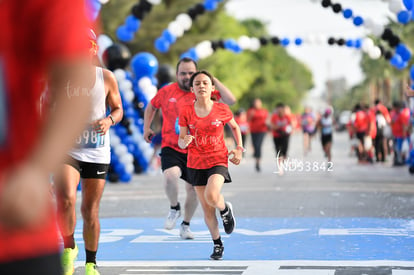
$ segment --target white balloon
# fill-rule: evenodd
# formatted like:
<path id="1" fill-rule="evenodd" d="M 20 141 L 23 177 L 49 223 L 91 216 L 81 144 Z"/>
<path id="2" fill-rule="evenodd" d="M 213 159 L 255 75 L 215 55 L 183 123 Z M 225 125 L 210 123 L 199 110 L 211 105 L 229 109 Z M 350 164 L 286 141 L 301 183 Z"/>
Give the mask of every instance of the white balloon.
<path id="1" fill-rule="evenodd" d="M 110 137 L 111 144 L 114 148 L 119 144 L 121 143 L 120 138 L 115 134 L 111 134 Z"/>
<path id="2" fill-rule="evenodd" d="M 401 11 L 405 9 L 404 5 L 402 1 L 403 0 L 391 0 L 389 3 L 389 7 L 390 11 L 396 14 Z"/>
<path id="3" fill-rule="evenodd" d="M 195 46 L 195 49 L 197 56 L 201 59 L 205 58 L 211 55 L 213 51 L 212 46 L 212 45 L 211 41 L 207 41 L 207 40 L 201 42 Z"/>
<path id="4" fill-rule="evenodd" d="M 255 51 L 259 50 L 261 46 L 260 41 L 258 38 L 254 37 L 253 36 L 250 40 L 250 49 L 251 51 Z"/>
<path id="5" fill-rule="evenodd" d="M 134 92 L 130 89 L 129 90 L 125 90 L 123 91 L 123 95 L 124 99 L 128 102 L 132 102 L 133 101 L 135 96 Z"/>
<path id="6" fill-rule="evenodd" d="M 161 3 L 161 0 L 147 0 L 148 2 L 154 5 L 157 5 Z"/>
<path id="7" fill-rule="evenodd" d="M 157 87 L 153 85 L 149 87 L 144 91 L 144 93 L 146 96 L 148 100 L 150 100 L 156 95 L 157 91 Z"/>
<path id="8" fill-rule="evenodd" d="M 374 28 L 375 24 L 375 22 L 370 18 L 366 18 L 364 21 L 364 25 L 367 29 L 372 30 Z"/>
<path id="9" fill-rule="evenodd" d="M 316 40 L 316 36 L 313 34 L 307 34 L 309 35 L 305 36 L 304 41 L 308 44 L 314 44 Z"/>
<path id="10" fill-rule="evenodd" d="M 113 72 L 115 76 L 115 77 L 117 80 L 119 82 L 125 79 L 126 77 L 126 72 L 122 69 L 117 69 Z"/>
<path id="11" fill-rule="evenodd" d="M 379 24 L 375 24 L 373 28 L 372 29 L 372 34 L 378 37 L 381 36 L 384 31 L 384 26 L 383 26 Z"/>
<path id="12" fill-rule="evenodd" d="M 133 162 L 134 158 L 132 154 L 128 153 L 127 153 L 123 155 L 122 155 L 119 160 L 122 161 L 120 162 L 126 165 L 129 163 Z"/>
<path id="13" fill-rule="evenodd" d="M 374 43 L 372 39 L 368 37 L 367 37 L 363 39 L 362 44 L 362 49 L 363 51 L 368 53 L 370 50 L 371 49 L 374 47 Z"/>
<path id="14" fill-rule="evenodd" d="M 182 13 L 177 16 L 175 21 L 179 23 L 185 31 L 186 31 L 190 29 L 192 25 L 192 21 L 191 17 L 187 14 L 186 13 Z"/>
<path id="15" fill-rule="evenodd" d="M 130 82 L 129 80 L 125 78 L 117 83 L 119 83 L 119 88 L 123 91 L 132 89 L 133 84 L 132 86 L 131 80 Z"/>
<path id="16" fill-rule="evenodd" d="M 170 22 L 167 28 L 176 38 L 181 37 L 184 33 L 184 28 L 180 23 L 176 21 L 171 21 L 173 22 Z"/>
<path id="17" fill-rule="evenodd" d="M 326 43 L 327 39 L 324 35 L 320 34 L 316 34 L 318 35 L 315 35 L 315 44 L 320 45 L 322 45 Z"/>
<path id="18" fill-rule="evenodd" d="M 113 42 L 112 39 L 108 36 L 104 34 L 102 34 L 97 37 L 98 50 L 97 54 L 100 59 L 102 59 L 103 52 L 110 46 L 114 43 Z"/>
<path id="19" fill-rule="evenodd" d="M 152 82 L 150 78 L 145 76 L 145 77 L 140 78 L 138 82 L 138 86 L 144 91 L 145 90 L 151 86 L 152 86 Z"/>
<path id="20" fill-rule="evenodd" d="M 379 47 L 375 46 L 373 47 L 369 50 L 368 55 L 369 55 L 371 59 L 379 59 L 381 56 L 381 51 Z"/>
<path id="21" fill-rule="evenodd" d="M 248 36 L 244 35 L 243 35 L 239 37 L 237 41 L 238 44 L 242 50 L 250 49 L 251 44 L 251 40 Z"/>
<path id="22" fill-rule="evenodd" d="M 102 4 L 105 4 L 109 2 L 109 0 L 100 0 L 98 1 Z"/>
<path id="23" fill-rule="evenodd" d="M 125 167 L 124 167 L 126 172 L 129 174 L 133 174 L 134 172 L 134 165 L 131 163 L 127 163 L 129 164 L 125 165 Z"/>
<path id="24" fill-rule="evenodd" d="M 118 144 L 114 149 L 114 150 L 116 154 L 116 155 L 121 156 L 126 153 L 128 152 L 127 148 L 124 144 L 120 143 L 122 144 Z"/>

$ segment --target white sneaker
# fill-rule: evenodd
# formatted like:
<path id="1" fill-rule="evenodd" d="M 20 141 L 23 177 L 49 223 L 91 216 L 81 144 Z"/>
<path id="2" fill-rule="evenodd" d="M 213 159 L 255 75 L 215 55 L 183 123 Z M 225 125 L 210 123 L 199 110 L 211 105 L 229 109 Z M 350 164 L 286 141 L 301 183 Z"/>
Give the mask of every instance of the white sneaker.
<path id="1" fill-rule="evenodd" d="M 175 228 L 177 219 L 181 216 L 181 212 L 180 210 L 170 209 L 170 211 L 165 222 L 164 228 L 168 230 Z"/>
<path id="2" fill-rule="evenodd" d="M 190 229 L 190 226 L 189 225 L 181 224 L 180 229 L 180 237 L 183 239 L 194 239 L 194 236 Z"/>

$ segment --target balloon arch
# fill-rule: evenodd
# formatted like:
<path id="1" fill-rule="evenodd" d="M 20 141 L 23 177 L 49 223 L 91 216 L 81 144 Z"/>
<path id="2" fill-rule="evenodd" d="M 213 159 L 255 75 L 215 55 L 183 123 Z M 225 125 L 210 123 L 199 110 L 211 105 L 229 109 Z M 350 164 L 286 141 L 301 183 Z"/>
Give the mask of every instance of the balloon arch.
<path id="1" fill-rule="evenodd" d="M 119 85 L 124 111 L 124 119 L 110 130 L 111 140 L 111 164 L 108 179 L 113 182 L 120 181 L 129 183 L 133 174 L 148 171 L 151 158 L 154 153 L 154 148 L 143 140 L 143 115 L 145 107 L 155 94 L 159 88 L 173 80 L 172 69 L 169 65 L 159 65 L 155 56 L 148 52 L 141 52 L 132 56 L 128 49 L 122 42 L 128 42 L 134 39 L 134 35 L 139 30 L 141 22 L 154 6 L 160 4 L 162 0 L 141 0 L 131 8 L 131 14 L 127 16 L 123 24 L 116 29 L 116 36 L 121 43 L 114 43 L 109 36 L 102 34 L 98 36 L 99 58 L 106 67 L 114 72 Z M 255 51 L 266 45 L 294 46 L 327 44 L 333 46 L 339 46 L 362 51 L 372 59 L 385 58 L 393 66 L 400 70 L 406 69 L 412 56 L 411 51 L 392 30 L 376 23 L 371 19 L 356 15 L 352 9 L 342 7 L 341 3 L 334 3 L 330 0 L 310 0 L 314 2 L 319 2 L 323 8 L 330 9 L 335 13 L 342 13 L 344 19 L 351 20 L 355 27 L 364 27 L 370 31 L 373 36 L 386 43 L 382 45 L 375 45 L 374 40 L 368 37 L 360 38 L 349 38 L 327 37 L 312 35 L 291 38 L 274 36 L 270 37 L 255 37 L 241 36 L 237 38 L 218 40 L 205 40 L 184 52 L 180 57 L 189 57 L 195 60 L 206 58 L 210 56 L 219 49 L 224 49 L 235 53 L 239 53 L 246 50 Z M 174 42 L 191 28 L 193 22 L 201 13 L 214 11 L 223 0 L 206 0 L 189 8 L 186 13 L 180 13 L 167 27 L 154 42 L 155 49 L 161 53 L 166 53 Z M 404 25 L 409 23 L 414 17 L 414 0 L 389 0 L 389 8 L 396 16 L 399 23 Z M 88 16 L 92 22 L 96 19 L 102 6 L 110 0 L 87 0 Z M 410 76 L 414 80 L 414 65 L 410 70 Z M 129 63 L 131 71 L 124 70 Z"/>

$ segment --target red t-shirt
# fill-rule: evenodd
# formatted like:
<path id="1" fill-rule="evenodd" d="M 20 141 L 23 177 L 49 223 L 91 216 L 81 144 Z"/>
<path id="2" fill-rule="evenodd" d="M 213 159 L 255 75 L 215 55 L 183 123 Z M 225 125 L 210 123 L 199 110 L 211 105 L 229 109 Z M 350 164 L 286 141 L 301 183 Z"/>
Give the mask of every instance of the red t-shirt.
<path id="1" fill-rule="evenodd" d="M 161 110 L 163 119 L 162 132 L 162 137 L 161 148 L 169 147 L 179 152 L 183 153 L 187 153 L 187 149 L 181 149 L 178 145 L 179 128 L 176 132 L 176 125 L 180 110 L 183 106 L 188 105 L 193 103 L 195 99 L 194 93 L 182 90 L 179 86 L 177 82 L 167 85 L 161 88 L 151 101 L 151 104 L 156 108 Z M 212 96 L 217 100 L 221 99 L 219 92 L 215 91 Z"/>
<path id="2" fill-rule="evenodd" d="M 369 126 L 370 120 L 368 114 L 364 111 L 361 110 L 356 112 L 355 117 L 354 126 L 357 133 L 363 132 L 367 132 L 369 128 Z"/>
<path id="3" fill-rule="evenodd" d="M 287 115 L 285 115 L 281 117 L 276 113 L 274 113 L 271 118 L 271 124 L 278 127 L 278 130 L 272 130 L 273 137 L 280 137 L 288 135 L 292 132 L 292 126 L 291 117 Z"/>
<path id="4" fill-rule="evenodd" d="M 249 123 L 250 132 L 253 133 L 260 133 L 267 132 L 268 128 L 266 124 L 266 122 L 268 115 L 268 111 L 265 109 L 261 109 L 251 108 L 247 110 L 247 115 Z"/>
<path id="5" fill-rule="evenodd" d="M 87 21 L 84 17 L 84 1 L 78 0 L 62 0 L 58 1 L 40 0 L 33 0 L 24 2 L 12 0 L 1 0 L 0 5 L 0 175 L 10 169 L 29 155 L 37 140 L 42 124 L 39 112 L 39 100 L 43 88 L 42 81 L 48 68 L 54 61 L 72 58 L 81 54 L 87 54 L 88 46 L 86 36 Z M 44 224 L 39 228 L 14 231 L 8 231 L 0 226 L 0 262 L 58 252 L 58 236 L 56 222 L 51 207 L 50 221 Z"/>
<path id="6" fill-rule="evenodd" d="M 228 106 L 222 103 L 214 103 L 212 110 L 206 117 L 198 117 L 194 108 L 194 104 L 188 105 L 181 109 L 179 121 L 180 126 L 187 126 L 191 135 L 195 137 L 188 147 L 188 152 L 187 167 L 195 169 L 207 169 L 218 165 L 228 167 L 228 151 L 224 139 L 224 125 L 233 118 L 233 114 Z"/>
<path id="7" fill-rule="evenodd" d="M 409 116 L 409 110 L 410 109 L 406 108 L 398 112 L 397 112 L 393 110 L 390 115 L 391 117 L 391 128 L 393 136 L 397 138 L 403 138 L 404 136 L 404 128 L 408 126 L 410 117 Z"/>
<path id="8" fill-rule="evenodd" d="M 179 152 L 183 153 L 187 153 L 187 149 L 183 149 L 179 148 L 178 143 L 178 137 L 179 135 L 176 131 L 176 122 L 179 114 L 179 110 L 184 106 L 190 104 L 194 102 L 195 97 L 193 93 L 182 90 L 178 85 L 178 83 L 172 83 L 172 84 L 162 87 L 150 102 L 156 108 L 161 110 L 163 119 L 162 132 L 162 139 L 161 148 L 169 147 Z"/>

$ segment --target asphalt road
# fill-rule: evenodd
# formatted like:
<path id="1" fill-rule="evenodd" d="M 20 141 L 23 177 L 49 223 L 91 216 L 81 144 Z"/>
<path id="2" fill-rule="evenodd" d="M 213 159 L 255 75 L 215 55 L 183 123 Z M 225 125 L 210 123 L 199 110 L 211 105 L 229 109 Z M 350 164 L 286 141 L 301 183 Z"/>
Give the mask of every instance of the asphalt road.
<path id="1" fill-rule="evenodd" d="M 350 155 L 350 142 L 345 132 L 334 134 L 333 153 L 332 163 L 328 163 L 324 157 L 318 137 L 314 138 L 312 142 L 312 151 L 304 158 L 302 151 L 302 137 L 300 132 L 291 137 L 289 148 L 289 166 L 283 175 L 276 174 L 276 155 L 270 134 L 265 138 L 261 172 L 256 172 L 254 168 L 254 162 L 248 141 L 246 156 L 239 166 L 229 165 L 230 172 L 233 182 L 224 186 L 223 193 L 226 199 L 232 202 L 237 211 L 237 215 L 243 217 L 357 217 L 412 218 L 414 214 L 414 176 L 409 174 L 407 167 L 391 167 L 391 157 L 387 163 L 358 164 L 355 157 Z M 135 175 L 130 183 L 107 184 L 101 205 L 101 217 L 163 217 L 167 214 L 169 205 L 164 192 L 162 180 L 162 173 Z M 179 195 L 181 203 L 185 200 L 184 181 Z M 202 217 L 200 206 L 194 217 Z"/>

